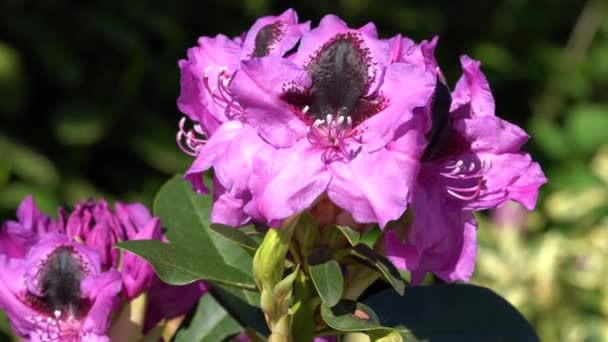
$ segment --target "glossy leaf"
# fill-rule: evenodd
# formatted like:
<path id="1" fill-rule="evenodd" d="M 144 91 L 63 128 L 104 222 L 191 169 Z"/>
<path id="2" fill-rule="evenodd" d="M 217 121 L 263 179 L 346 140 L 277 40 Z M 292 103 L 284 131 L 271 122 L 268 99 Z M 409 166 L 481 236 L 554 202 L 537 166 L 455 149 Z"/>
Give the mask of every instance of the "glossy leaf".
<path id="1" fill-rule="evenodd" d="M 175 342 L 197 341 L 206 342 L 210 342 L 221 341 L 230 336 L 239 332 L 243 329 L 238 322 L 234 320 L 226 310 L 210 295 L 205 295 L 200 300 L 192 318 L 189 322 L 183 325 L 175 336 Z"/>
<path id="2" fill-rule="evenodd" d="M 244 233 L 239 229 L 225 225 L 221 224 L 211 224 L 210 229 L 214 232 L 231 241 L 236 243 L 247 250 L 254 251 L 259 247 L 259 244 L 257 243 L 250 237 Z"/>
<path id="3" fill-rule="evenodd" d="M 155 268 L 161 278 L 170 283 L 177 284 L 187 283 L 200 279 L 208 280 L 247 289 L 255 289 L 251 273 L 252 267 L 252 256 L 233 242 L 210 230 L 209 225 L 211 202 L 210 196 L 201 195 L 193 192 L 190 185 L 182 180 L 180 176 L 175 176 L 166 183 L 160 190 L 154 202 L 155 215 L 160 216 L 162 225 L 166 230 L 166 236 L 170 240 L 169 244 L 147 241 L 132 241 L 123 243 L 118 246 L 133 252 L 148 260 Z"/>
<path id="4" fill-rule="evenodd" d="M 403 295 L 405 291 L 406 282 L 401 276 L 399 270 L 387 259 L 366 245 L 360 244 L 353 248 L 353 253 L 356 257 L 360 258 L 379 270 L 383 276 L 400 295 Z"/>
<path id="5" fill-rule="evenodd" d="M 263 313 L 260 308 L 249 304 L 234 288 L 222 286 L 221 285 L 212 287 L 211 291 L 216 299 L 226 311 L 230 313 L 232 317 L 244 327 L 250 327 L 260 334 L 267 336 L 269 332 Z M 259 306 L 259 295 L 258 298 L 258 302 L 257 306 Z"/>
<path id="6" fill-rule="evenodd" d="M 179 285 L 187 284 L 197 280 L 207 280 L 251 290 L 255 290 L 255 286 L 250 275 L 236 268 L 227 265 L 220 256 L 204 248 L 197 254 L 172 244 L 165 243 L 155 240 L 134 240 L 118 243 L 116 247 L 129 251 L 147 260 L 154 268 L 159 277 L 164 281 L 170 284 Z"/>
<path id="7" fill-rule="evenodd" d="M 351 228 L 346 226 L 336 225 L 335 228 L 339 230 L 347 239 L 352 246 L 354 246 L 358 244 L 360 240 L 361 237 L 359 232 Z"/>
<path id="8" fill-rule="evenodd" d="M 388 326 L 404 326 L 411 330 L 417 338 L 437 341 L 538 341 L 538 337 L 529 324 L 519 312 L 505 300 L 487 288 L 470 285 L 439 285 L 433 286 L 410 287 L 404 296 L 399 296 L 390 289 L 371 296 L 363 302 L 377 313 L 383 325 Z"/>
<path id="9" fill-rule="evenodd" d="M 311 278 L 318 293 L 324 303 L 331 307 L 338 303 L 342 295 L 344 285 L 344 281 L 341 269 L 337 261 L 331 258 L 331 255 L 329 250 L 325 248 L 319 248 L 312 251 L 308 259 Z"/>

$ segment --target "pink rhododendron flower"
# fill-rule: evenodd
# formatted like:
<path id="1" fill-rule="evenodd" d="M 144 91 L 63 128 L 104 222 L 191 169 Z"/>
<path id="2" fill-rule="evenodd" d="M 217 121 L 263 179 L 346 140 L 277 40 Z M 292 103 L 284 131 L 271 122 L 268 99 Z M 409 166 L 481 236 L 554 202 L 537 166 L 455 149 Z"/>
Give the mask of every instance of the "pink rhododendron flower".
<path id="1" fill-rule="evenodd" d="M 510 199 L 518 202 L 529 210 L 534 209 L 539 187 L 547 181 L 540 167 L 528 154 L 519 151 L 529 137 L 518 127 L 495 116 L 495 105 L 488 83 L 481 71 L 479 63 L 464 55 L 461 59 L 463 75 L 453 91 L 449 112 L 441 113 L 442 108 L 432 108 L 433 127 L 429 137 L 430 141 L 424 154 L 412 205 L 413 221 L 405 231 L 405 237 L 395 230 L 387 233 L 385 242 L 388 256 L 398 267 L 412 271 L 413 282 L 419 282 L 427 271 L 433 272 L 445 281 L 468 280 L 473 272 L 476 253 L 476 224 L 472 211 L 500 206 Z"/>
<path id="2" fill-rule="evenodd" d="M 5 221 L 0 232 L 0 261 L 3 270 L 0 275 L 0 307 L 7 312 L 15 330 L 22 336 L 34 341 L 45 340 L 87 341 L 108 340 L 105 336 L 109 323 L 110 315 L 122 299 L 130 300 L 145 292 L 154 300 L 154 305 L 149 305 L 146 315 L 145 327 L 151 328 L 163 318 L 168 319 L 184 314 L 194 306 L 197 300 L 206 290 L 206 285 L 200 282 L 182 286 L 173 286 L 162 283 L 146 261 L 130 253 L 121 254 L 112 244 L 127 240 L 150 239 L 165 240 L 161 231 L 159 219 L 151 216 L 147 208 L 140 204 L 116 204 L 116 211 L 111 210 L 103 199 L 97 202 L 91 200 L 77 205 L 71 214 L 60 208 L 57 223 L 39 211 L 32 197 L 28 196 L 17 209 L 18 221 Z"/>
<path id="3" fill-rule="evenodd" d="M 283 56 L 297 43 L 303 32 L 309 31 L 309 23 L 298 23 L 297 14 L 291 9 L 278 16 L 269 16 L 258 19 L 251 29 L 238 38 L 230 39 L 222 35 L 213 38 L 203 37 L 199 38 L 199 46 L 188 50 L 188 59 L 179 61 L 181 73 L 181 94 L 178 100 L 178 108 L 196 122 L 191 130 L 185 130 L 185 120 L 180 121 L 180 130 L 177 137 L 179 144 L 186 153 L 198 157 L 184 177 L 192 183 L 195 190 L 204 193 L 208 192 L 208 188 L 203 184 L 202 173 L 211 167 L 215 167 L 214 195 L 215 199 L 212 212 L 212 221 L 237 226 L 247 223 L 251 217 L 243 212 L 243 206 L 250 200 L 251 195 L 247 186 L 251 172 L 253 155 L 265 144 L 248 124 L 242 108 L 232 99 L 228 86 L 240 66 L 240 61 L 265 56 Z"/>
<path id="4" fill-rule="evenodd" d="M 0 308 L 5 311 L 16 334 L 28 341 L 110 341 L 106 335 L 110 322 L 112 312 L 119 303 L 121 287 L 121 275 L 115 270 L 103 270 L 99 253 L 56 232 L 57 224 L 39 212 L 32 199 L 28 196 L 18 209 L 19 222 L 8 221 L 3 226 L 2 234 L 11 238 L 0 240 L 0 247 Z M 14 251 L 17 245 L 20 253 L 5 253 L 10 250 Z M 34 226 L 38 229 L 35 234 L 29 234 Z M 27 235 L 26 239 L 17 239 L 12 237 L 22 238 Z"/>
<path id="5" fill-rule="evenodd" d="M 146 316 L 146 325 L 155 324 L 163 318 L 172 318 L 183 314 L 195 305 L 196 301 L 206 290 L 205 284 L 198 283 L 182 286 L 175 286 L 164 284 L 156 275 L 150 264 L 143 259 L 129 252 L 122 252 L 113 246 L 117 242 L 133 240 L 166 240 L 162 234 L 159 217 L 153 217 L 145 206 L 139 203 L 125 204 L 116 201 L 114 212 L 109 206 L 105 200 L 101 199 L 97 202 L 91 200 L 77 205 L 66 221 L 65 233 L 71 238 L 81 242 L 101 254 L 102 269 L 119 269 L 123 284 L 122 294 L 126 300 L 131 300 L 146 291 L 150 298 L 156 298 L 154 305 L 150 307 Z"/>
<path id="6" fill-rule="evenodd" d="M 101 255 L 102 268 L 107 269 L 121 267 L 121 273 L 123 280 L 123 293 L 128 300 L 132 299 L 147 290 L 150 282 L 154 276 L 154 272 L 151 266 L 144 260 L 126 251 L 121 257 L 121 251 L 113 247 L 115 243 L 128 240 L 154 239 L 161 240 L 162 234 L 159 219 L 151 216 L 147 208 L 140 204 L 124 204 L 117 202 L 115 212 L 110 208 L 105 200 L 101 199 L 97 203 L 91 200 L 77 205 L 66 221 L 65 233 L 71 238 L 81 241 L 92 249 L 98 251 Z"/>
<path id="7" fill-rule="evenodd" d="M 350 29 L 337 17 L 330 15 L 323 18 L 317 28 L 303 34 L 299 47 L 291 58 L 272 56 L 244 61 L 230 84 L 231 97 L 244 111 L 244 116 L 266 144 L 253 157 L 253 172 L 248 184 L 252 197 L 244 209 L 250 216 L 262 218 L 273 226 L 277 226 L 279 220 L 309 208 L 320 195 L 326 193 L 333 202 L 350 213 L 358 223 L 379 223 L 382 227 L 390 220 L 398 218 L 405 210 L 410 195 L 409 191 L 418 169 L 418 159 L 424 148 L 423 135 L 427 127 L 423 115 L 415 119 L 417 109 L 426 107 L 431 99 L 435 85 L 435 74 L 409 63 L 390 63 L 390 41 L 380 40 L 373 24 L 368 24 L 359 29 Z"/>

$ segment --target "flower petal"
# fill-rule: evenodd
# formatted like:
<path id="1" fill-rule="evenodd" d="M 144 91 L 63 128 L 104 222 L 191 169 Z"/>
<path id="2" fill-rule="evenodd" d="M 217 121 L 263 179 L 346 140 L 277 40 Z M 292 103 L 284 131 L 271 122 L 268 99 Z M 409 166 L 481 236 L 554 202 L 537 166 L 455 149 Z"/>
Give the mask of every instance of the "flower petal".
<path id="1" fill-rule="evenodd" d="M 414 217 L 407 239 L 408 244 L 416 247 L 420 254 L 420 262 L 418 268 L 411 270 L 413 278 L 421 282 L 425 272 L 433 272 L 447 282 L 452 282 L 458 280 L 468 281 L 473 273 L 476 254 L 476 242 L 475 238 L 476 224 L 474 217 L 470 211 L 464 211 L 458 206 L 445 201 L 440 189 L 431 184 L 418 184 L 413 205 Z"/>
<path id="2" fill-rule="evenodd" d="M 260 151 L 254 160 L 253 171 L 250 181 L 250 187 L 253 198 L 245 207 L 245 211 L 252 216 L 262 217 L 273 226 L 277 226 L 278 221 L 308 208 L 327 188 L 331 176 L 322 160 L 322 152 L 314 149 L 305 141 L 289 149 L 275 149 L 271 146 L 267 146 Z"/>
<path id="3" fill-rule="evenodd" d="M 302 67 L 308 64 L 318 51 L 328 42 L 337 35 L 349 32 L 357 33 L 366 45 L 363 47 L 369 49 L 371 59 L 369 72 L 373 80 L 366 95 L 368 95 L 376 91 L 380 83 L 382 72 L 388 63 L 390 48 L 388 41 L 377 39 L 377 31 L 373 23 L 369 23 L 357 30 L 349 28 L 341 19 L 334 15 L 327 15 L 322 18 L 317 27 L 304 34 L 297 52 L 293 60 L 295 64 Z"/>
<path id="4" fill-rule="evenodd" d="M 216 223 L 225 224 L 234 227 L 239 227 L 245 225 L 251 220 L 251 216 L 250 216 L 244 212 L 244 207 L 251 199 L 251 195 L 249 191 L 241 194 L 241 197 L 237 197 L 226 190 L 220 182 L 214 176 L 214 200 L 210 219 L 212 223 Z"/>
<path id="5" fill-rule="evenodd" d="M 276 57 L 266 57 L 243 62 L 240 71 L 235 75 L 230 87 L 232 97 L 245 109 L 248 121 L 258 132 L 262 138 L 276 147 L 290 147 L 299 139 L 304 137 L 306 133 L 306 125 L 298 116 L 290 106 L 283 102 L 281 98 L 287 87 L 294 85 L 302 89 L 308 89 L 311 84 L 310 78 L 304 70 L 289 62 L 284 59 Z"/>
<path id="6" fill-rule="evenodd" d="M 382 229 L 388 221 L 396 219 L 402 215 L 406 208 L 410 189 L 403 172 L 396 160 L 385 148 L 372 153 L 361 152 L 352 160 L 346 163 L 341 161 L 332 162 L 329 166 L 333 177 L 328 189 L 328 196 L 335 204 L 351 213 L 354 219 L 360 223 L 378 223 Z"/>
<path id="7" fill-rule="evenodd" d="M 420 255 L 416 246 L 402 242 L 399 238 L 397 232 L 392 230 L 385 233 L 384 241 L 387 257 L 398 269 L 405 270 L 415 270 L 419 267 L 420 259 Z"/>
<path id="8" fill-rule="evenodd" d="M 267 55 L 276 55 L 282 57 L 288 51 L 296 45 L 302 34 L 310 30 L 310 21 L 298 25 L 298 17 L 296 12 L 292 9 L 288 9 L 279 16 L 268 16 L 257 19 L 255 23 L 247 33 L 243 44 L 243 48 L 239 56 L 243 60 L 253 57 L 261 57 Z M 277 41 L 270 41 L 271 45 L 267 47 L 268 49 L 267 53 L 261 56 L 255 56 L 256 47 L 259 43 L 259 32 L 266 27 L 272 29 L 271 25 L 275 24 L 280 21 L 280 26 L 275 27 L 281 31 Z"/>
<path id="9" fill-rule="evenodd" d="M 178 316 L 185 314 L 197 304 L 200 297 L 209 290 L 207 285 L 202 281 L 180 286 L 175 286 L 167 284 L 155 277 L 148 293 L 149 298 L 144 323 L 143 332 L 146 333 L 155 326 L 163 319 L 169 320 Z"/>
<path id="10" fill-rule="evenodd" d="M 463 75 L 457 83 L 452 94 L 452 103 L 449 111 L 455 113 L 460 113 L 461 109 L 464 110 L 464 114 L 471 117 L 480 116 L 495 116 L 495 103 L 490 88 L 489 84 L 485 76 L 481 71 L 480 62 L 472 59 L 464 54 L 460 59 L 463 71 Z M 466 107 L 468 104 L 469 108 Z"/>
<path id="11" fill-rule="evenodd" d="M 202 174 L 207 170 L 212 167 L 216 161 L 226 154 L 226 152 L 233 140 L 240 132 L 243 128 L 243 124 L 238 121 L 228 121 L 222 125 L 208 141 L 200 152 L 192 165 L 186 172 L 184 176 L 186 180 L 191 182 L 195 191 L 204 193 L 208 193 L 209 190 L 202 181 Z"/>
<path id="12" fill-rule="evenodd" d="M 119 272 L 113 269 L 100 274 L 91 274 L 82 281 L 81 286 L 81 290 L 83 295 L 91 300 L 92 305 L 88 312 L 86 317 L 82 323 L 81 332 L 87 333 L 91 333 L 99 335 L 105 335 L 111 322 L 111 314 L 118 306 L 120 298 L 119 294 L 121 290 L 121 277 Z"/>
<path id="13" fill-rule="evenodd" d="M 220 69 L 224 68 L 231 72 L 238 69 L 240 46 L 224 35 L 218 35 L 214 38 L 204 37 L 199 38 L 197 47 L 190 48 L 187 54 L 188 58 L 178 62 L 181 72 L 181 94 L 177 101 L 178 108 L 193 120 L 201 123 L 206 134 L 209 135 L 213 133 L 213 126 L 217 127 L 217 124 L 227 120 L 224 106 L 214 102 L 212 95 L 204 85 L 204 75 L 208 76 L 209 87 L 213 89 L 218 86 L 217 81 Z"/>
<path id="14" fill-rule="evenodd" d="M 124 251 L 123 256 L 121 274 L 123 285 L 123 292 L 127 300 L 131 300 L 147 290 L 147 286 L 154 275 L 154 271 L 149 263 L 140 257 L 134 254 Z M 130 240 L 162 240 L 162 234 L 159 217 L 149 220 L 146 225 L 142 225 L 136 236 L 130 238 Z"/>
<path id="15" fill-rule="evenodd" d="M 384 147 L 393 140 L 398 138 L 399 129 L 413 117 L 415 108 L 427 106 L 434 92 L 436 79 L 435 75 L 411 64 L 398 63 L 388 65 L 381 89 L 381 93 L 389 102 L 387 107 L 382 111 L 367 119 L 358 126 L 362 132 L 363 150 L 370 152 Z"/>
<path id="16" fill-rule="evenodd" d="M 3 270 L 0 273 L 0 309 L 6 313 L 11 323 L 13 330 L 18 334 L 25 337 L 35 329 L 35 325 L 26 318 L 36 315 L 35 311 L 24 303 L 18 296 L 27 291 L 26 287 L 23 281 L 24 271 L 24 260 L 10 258 L 5 255 L 0 254 L 0 268 Z"/>
<path id="17" fill-rule="evenodd" d="M 416 44 L 411 38 L 398 36 L 391 40 L 391 60 L 394 62 L 399 62 L 413 64 L 421 68 L 434 73 L 438 70 L 438 65 L 434 56 L 434 52 L 438 42 L 438 36 L 433 37 L 432 41 L 423 40 L 420 44 Z"/>
<path id="18" fill-rule="evenodd" d="M 465 207 L 468 209 L 479 210 L 495 207 L 503 204 L 509 199 L 515 200 L 525 206 L 526 208 L 531 209 L 535 206 L 539 187 L 547 181 L 538 164 L 533 162 L 529 154 L 519 153 L 507 153 L 499 155 L 479 154 L 479 158 L 483 160 L 491 160 L 491 166 L 483 175 L 485 181 L 485 185 L 478 198 L 467 203 Z"/>
<path id="19" fill-rule="evenodd" d="M 471 118 L 467 118 L 457 119 L 453 121 L 453 129 L 459 132 L 467 141 L 471 141 L 471 150 L 479 152 L 504 153 L 513 152 L 517 152 L 527 141 L 529 137 L 520 127 L 494 116 L 476 116 Z"/>

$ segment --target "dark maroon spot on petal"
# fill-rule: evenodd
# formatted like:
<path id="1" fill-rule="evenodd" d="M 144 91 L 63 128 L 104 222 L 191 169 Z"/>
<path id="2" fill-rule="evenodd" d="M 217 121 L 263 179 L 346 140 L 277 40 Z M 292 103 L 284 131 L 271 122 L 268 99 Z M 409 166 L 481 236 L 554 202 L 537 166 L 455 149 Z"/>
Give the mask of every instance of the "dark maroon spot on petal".
<path id="1" fill-rule="evenodd" d="M 81 298 L 80 284 L 84 276 L 84 272 L 80 260 L 73 254 L 75 253 L 72 247 L 60 247 L 50 254 L 44 265 L 39 278 L 40 284 L 42 291 L 42 298 L 40 298 L 51 312 L 58 310 L 63 313 L 70 311 L 77 317 L 83 308 L 83 302 Z"/>
<path id="2" fill-rule="evenodd" d="M 431 160 L 444 148 L 450 136 L 450 130 L 451 120 L 449 111 L 451 102 L 451 97 L 449 89 L 444 83 L 437 79 L 433 101 L 431 107 L 431 113 L 432 125 L 431 130 L 427 135 L 429 142 L 423 155 L 422 160 Z"/>
<path id="3" fill-rule="evenodd" d="M 336 36 L 320 48 L 312 58 L 307 68 L 313 82 L 311 90 L 312 100 L 311 110 L 314 116 L 322 120 L 328 113 L 337 116 L 352 116 L 355 107 L 368 90 L 371 82 L 370 71 L 371 59 L 369 49 L 365 48 L 361 39 L 355 33 L 345 33 Z M 358 119 L 353 116 L 353 120 Z"/>
<path id="4" fill-rule="evenodd" d="M 446 132 L 447 137 L 444 142 L 441 146 L 437 148 L 436 152 L 426 160 L 437 160 L 461 154 L 465 152 L 470 151 L 471 147 L 471 143 L 463 136 L 457 131 L 453 129 L 449 129 L 447 133 Z"/>
<path id="5" fill-rule="evenodd" d="M 282 21 L 278 21 L 267 25 L 260 29 L 256 35 L 255 40 L 255 46 L 254 50 L 249 57 L 263 57 L 268 55 L 272 49 L 273 46 L 282 39 L 285 33 L 284 31 L 285 25 Z"/>

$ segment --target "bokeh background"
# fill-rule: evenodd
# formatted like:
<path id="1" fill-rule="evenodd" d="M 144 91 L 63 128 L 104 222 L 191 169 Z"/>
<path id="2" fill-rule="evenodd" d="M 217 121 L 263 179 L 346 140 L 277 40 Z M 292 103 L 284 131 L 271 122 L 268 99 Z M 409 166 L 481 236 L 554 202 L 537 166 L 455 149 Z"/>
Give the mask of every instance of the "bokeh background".
<path id="1" fill-rule="evenodd" d="M 196 37 L 220 32 L 233 36 L 247 29 L 257 17 L 295 7 L 301 18 L 316 23 L 325 12 L 338 14 L 355 27 L 373 20 L 386 38 L 399 32 L 418 41 L 440 35 L 436 56 L 452 86 L 460 75 L 458 56 L 465 53 L 481 61 L 496 98 L 498 115 L 524 127 L 532 137 L 526 148 L 542 165 L 550 181 L 542 190 L 538 209 L 530 214 L 511 204 L 493 213 L 480 215 L 480 249 L 474 282 L 488 286 L 507 298 L 531 321 L 544 341 L 608 341 L 608 1 L 602 0 L 401 1 L 395 0 L 293 1 L 252 0 L 196 1 L 49 1 L 1 0 L 0 5 L 0 220 L 13 218 L 16 206 L 30 192 L 44 211 L 51 214 L 59 204 L 70 205 L 89 196 L 151 203 L 155 193 L 169 175 L 185 171 L 190 161 L 174 144 L 179 114 L 175 104 L 179 91 L 178 59 L 183 58 L 187 48 L 196 44 Z"/>

